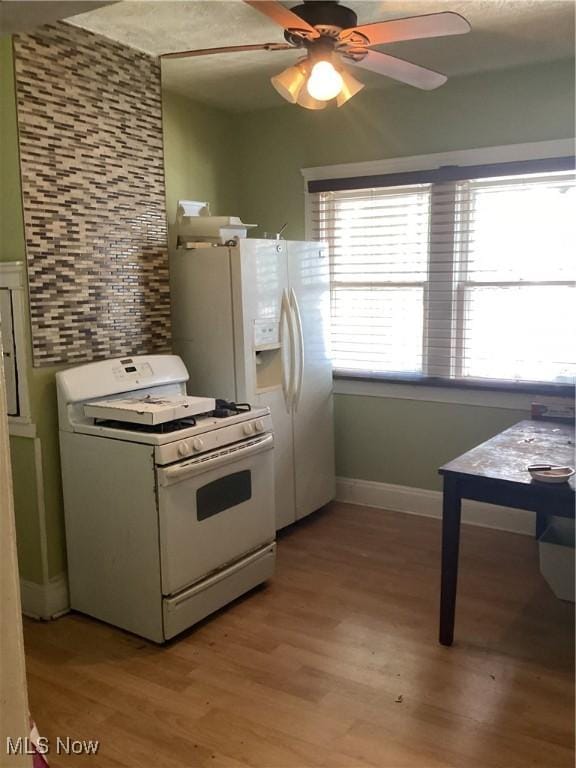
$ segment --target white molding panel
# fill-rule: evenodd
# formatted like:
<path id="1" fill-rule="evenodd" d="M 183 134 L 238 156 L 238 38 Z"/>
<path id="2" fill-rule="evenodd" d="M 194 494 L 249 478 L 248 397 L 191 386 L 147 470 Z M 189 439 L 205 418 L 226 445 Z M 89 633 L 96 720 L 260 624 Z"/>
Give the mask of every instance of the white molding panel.
<path id="1" fill-rule="evenodd" d="M 448 165 L 466 166 L 547 158 L 574 155 L 576 138 L 555 140 L 479 148 L 473 148 L 425 155 L 403 156 L 370 161 L 313 167 L 301 169 L 304 185 L 305 215 L 305 240 L 312 240 L 310 201 L 307 182 L 316 180 L 376 175 L 401 172 L 433 170 Z"/>
<path id="2" fill-rule="evenodd" d="M 466 166 L 549 158 L 574 154 L 575 138 L 477 148 L 473 148 L 425 155 L 403 156 L 371 161 L 305 168 L 300 171 L 307 182 L 313 180 L 356 177 L 411 171 L 433 170 L 448 165 Z"/>
<path id="3" fill-rule="evenodd" d="M 22 613 L 30 618 L 47 620 L 55 618 L 67 612 L 70 607 L 66 574 L 62 573 L 47 584 L 43 585 L 22 579 L 20 581 Z"/>
<path id="4" fill-rule="evenodd" d="M 335 378 L 333 394 L 369 397 L 379 397 L 395 399 L 403 399 L 466 405 L 524 411 L 529 419 L 532 402 L 536 401 L 551 406 L 560 406 L 566 403 L 567 397 L 540 396 L 535 394 L 515 392 L 497 391 L 480 389 L 434 386 L 423 384 L 399 383 L 382 380 Z"/>
<path id="5" fill-rule="evenodd" d="M 337 501 L 427 517 L 442 518 L 442 492 L 371 481 L 339 477 L 337 481 L 336 497 Z M 535 515 L 527 511 L 514 509 L 472 501 L 464 500 L 462 504 L 462 522 L 473 525 L 525 535 L 534 536 L 535 530 Z"/>

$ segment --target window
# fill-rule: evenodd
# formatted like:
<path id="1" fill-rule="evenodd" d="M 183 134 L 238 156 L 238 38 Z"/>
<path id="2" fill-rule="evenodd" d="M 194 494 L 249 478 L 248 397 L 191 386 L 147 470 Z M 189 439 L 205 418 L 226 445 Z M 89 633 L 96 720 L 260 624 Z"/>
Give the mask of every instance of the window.
<path id="1" fill-rule="evenodd" d="M 331 260 L 333 364 L 337 369 L 409 372 L 422 372 L 422 340 L 427 271 L 430 185 L 418 185 L 390 190 L 356 190 L 352 192 L 330 193 L 322 200 L 322 233 L 319 239 L 329 240 Z"/>
<path id="2" fill-rule="evenodd" d="M 328 242 L 331 260 L 333 364 L 336 371 L 344 375 L 466 382 L 471 384 L 572 385 L 576 375 L 576 235 L 573 213 L 576 209 L 576 184 L 573 171 L 488 175 L 499 167 L 493 166 L 474 178 L 463 178 L 466 168 L 399 174 L 403 177 L 420 177 L 423 182 L 354 188 L 354 180 L 344 179 L 343 189 L 328 189 L 310 194 L 313 236 Z M 507 171 L 514 163 L 501 166 Z"/>
<path id="3" fill-rule="evenodd" d="M 574 226 L 574 212 L 576 208 L 576 185 L 563 175 L 553 176 L 481 181 L 460 185 L 464 211 L 460 227 L 462 234 L 462 250 L 458 283 L 457 335 L 460 352 L 456 357 L 456 375 L 467 378 L 476 378 L 570 383 L 574 377 L 576 366 L 574 322 L 576 265 Z"/>

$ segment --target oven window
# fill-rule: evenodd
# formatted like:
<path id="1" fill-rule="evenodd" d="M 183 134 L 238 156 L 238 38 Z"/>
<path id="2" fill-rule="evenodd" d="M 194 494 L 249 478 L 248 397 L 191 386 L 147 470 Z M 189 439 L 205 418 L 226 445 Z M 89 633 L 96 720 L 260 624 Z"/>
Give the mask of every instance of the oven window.
<path id="1" fill-rule="evenodd" d="M 244 470 L 218 479 L 200 488 L 197 492 L 196 498 L 197 516 L 199 522 L 248 500 L 252 497 L 251 470 Z"/>

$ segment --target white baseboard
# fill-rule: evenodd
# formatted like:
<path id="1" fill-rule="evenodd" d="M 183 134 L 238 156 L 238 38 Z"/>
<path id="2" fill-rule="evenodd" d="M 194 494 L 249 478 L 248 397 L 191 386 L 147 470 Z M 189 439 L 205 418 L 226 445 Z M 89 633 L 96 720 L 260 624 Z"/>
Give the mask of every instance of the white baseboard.
<path id="1" fill-rule="evenodd" d="M 69 610 L 69 600 L 67 579 L 65 574 L 62 574 L 43 585 L 22 579 L 20 581 L 22 611 L 24 615 L 33 618 L 46 620 L 55 618 Z"/>
<path id="2" fill-rule="evenodd" d="M 442 492 L 371 481 L 341 477 L 337 478 L 336 497 L 339 501 L 428 517 L 442 518 Z M 532 512 L 467 500 L 462 502 L 462 521 L 468 524 L 532 536 L 535 532 L 535 516 Z"/>

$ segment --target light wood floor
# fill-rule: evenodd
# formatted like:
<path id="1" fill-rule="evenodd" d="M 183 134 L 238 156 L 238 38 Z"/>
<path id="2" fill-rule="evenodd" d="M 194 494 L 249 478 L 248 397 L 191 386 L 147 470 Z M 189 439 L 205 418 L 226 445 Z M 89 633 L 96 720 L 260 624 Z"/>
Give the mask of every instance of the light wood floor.
<path id="1" fill-rule="evenodd" d="M 280 539 L 277 577 L 269 584 L 162 648 L 78 614 L 49 623 L 25 622 L 31 709 L 43 736 L 101 740 L 97 757 L 51 757 L 51 768 L 62 766 L 180 768 L 261 766 L 265 768 L 361 767 L 392 768 L 517 768 L 573 766 L 573 607 L 555 599 L 538 573 L 536 542 L 526 537 L 469 527 L 464 528 L 456 644 L 448 650 L 436 642 L 439 569 L 439 521 L 341 504 L 335 504 L 286 532 Z"/>

